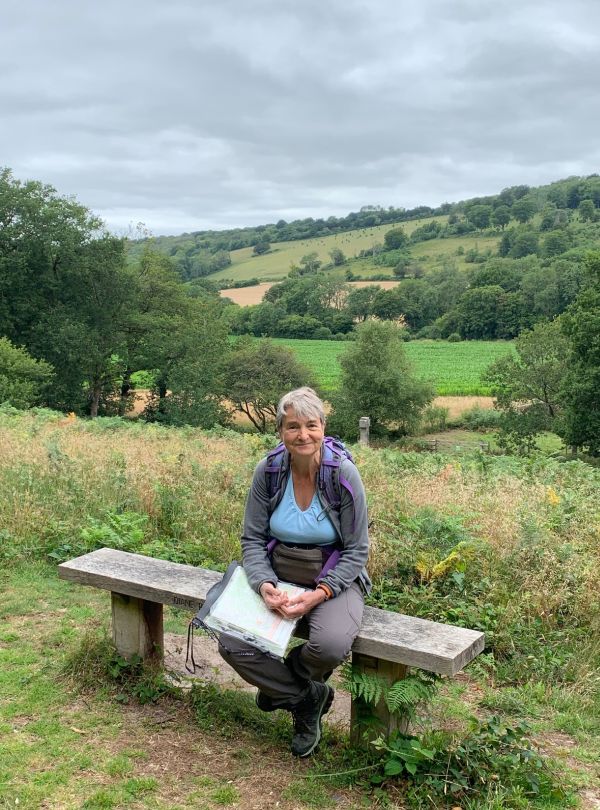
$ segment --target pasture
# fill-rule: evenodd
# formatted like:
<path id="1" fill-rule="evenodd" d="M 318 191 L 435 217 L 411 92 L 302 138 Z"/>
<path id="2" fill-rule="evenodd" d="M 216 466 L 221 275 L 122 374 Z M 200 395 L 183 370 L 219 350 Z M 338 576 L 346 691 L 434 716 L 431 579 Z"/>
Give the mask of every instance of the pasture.
<path id="1" fill-rule="evenodd" d="M 287 752 L 288 718 L 260 715 L 249 696 L 220 690 L 205 680 L 194 685 L 153 673 L 143 673 L 115 658 L 107 638 L 109 596 L 57 580 L 56 562 L 104 545 L 222 570 L 240 552 L 239 537 L 243 506 L 253 467 L 275 438 L 130 423 L 122 419 L 77 420 L 44 410 L 19 412 L 5 406 L 0 412 L 0 512 L 2 520 L 0 555 L 0 806 L 31 810 L 42 807 L 96 809 L 128 806 L 160 810 L 230 805 L 246 809 L 269 806 L 276 794 L 279 810 L 307 810 L 314 806 L 411 808 L 458 806 L 481 810 L 582 807 L 592 809 L 600 799 L 600 696 L 597 676 L 599 620 L 597 590 L 600 472 L 579 462 L 464 456 L 458 462 L 441 456 L 352 447 L 365 484 L 372 518 L 370 570 L 375 585 L 369 602 L 391 610 L 484 630 L 487 650 L 458 680 L 443 680 L 429 705 L 420 708 L 412 729 L 425 748 L 471 738 L 473 723 L 495 717 L 500 727 L 525 728 L 535 748 L 547 757 L 536 792 L 518 777 L 518 763 L 504 757 L 493 728 L 473 752 L 490 778 L 488 790 L 444 803 L 444 772 L 438 788 L 410 776 L 386 777 L 382 787 L 369 783 L 382 769 L 381 753 L 350 750 L 345 725 L 327 728 L 321 751 L 309 762 L 292 762 Z M 190 615 L 171 610 L 166 628 L 181 640 Z"/>
<path id="2" fill-rule="evenodd" d="M 446 341 L 419 340 L 406 342 L 405 350 L 418 376 L 433 382 L 437 396 L 489 396 L 490 388 L 481 382 L 481 374 L 495 359 L 512 350 L 512 343 L 508 341 L 466 341 L 454 343 Z M 313 371 L 319 384 L 325 393 L 331 393 L 336 387 L 340 372 L 338 359 L 345 346 L 344 342 L 319 340 L 297 340 L 278 338 L 273 342 L 290 347 L 302 362 Z"/>
<path id="3" fill-rule="evenodd" d="M 273 281 L 282 279 L 289 273 L 291 263 L 297 264 L 305 254 L 316 252 L 323 263 L 331 263 L 329 252 L 335 248 L 340 248 L 350 260 L 362 250 L 367 250 L 377 243 L 383 243 L 385 233 L 398 225 L 386 224 L 327 236 L 295 241 L 272 243 L 270 252 L 261 256 L 254 256 L 252 246 L 230 252 L 232 265 L 219 272 L 211 274 L 210 278 L 217 281 L 223 278 L 242 280 L 256 276 L 262 281 Z M 444 223 L 448 217 L 431 217 L 398 224 L 410 235 L 414 229 L 435 219 Z M 378 268 L 378 272 L 382 272 L 382 268 Z"/>

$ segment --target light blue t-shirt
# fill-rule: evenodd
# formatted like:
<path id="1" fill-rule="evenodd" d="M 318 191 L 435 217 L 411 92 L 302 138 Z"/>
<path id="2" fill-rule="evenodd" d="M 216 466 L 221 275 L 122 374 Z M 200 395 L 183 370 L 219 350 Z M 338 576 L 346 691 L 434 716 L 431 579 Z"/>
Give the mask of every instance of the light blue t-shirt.
<path id="1" fill-rule="evenodd" d="M 270 518 L 270 534 L 281 542 L 312 545 L 326 545 L 337 541 L 337 533 L 327 513 L 323 508 L 315 492 L 309 507 L 304 511 L 299 508 L 295 499 L 292 476 L 290 473 L 283 496 Z"/>

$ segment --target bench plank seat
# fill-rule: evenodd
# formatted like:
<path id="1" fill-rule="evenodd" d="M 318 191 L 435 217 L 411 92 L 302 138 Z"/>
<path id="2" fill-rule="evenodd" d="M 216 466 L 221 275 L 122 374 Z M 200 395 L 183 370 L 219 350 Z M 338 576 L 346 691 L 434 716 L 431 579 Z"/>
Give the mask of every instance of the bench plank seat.
<path id="1" fill-rule="evenodd" d="M 195 611 L 202 605 L 211 586 L 222 577 L 217 572 L 107 548 L 103 548 L 59 565 L 59 577 L 78 583 L 103 589 L 144 602 L 164 604 Z M 445 675 L 455 675 L 484 649 L 484 633 L 394 613 L 366 606 L 360 632 L 353 645 L 353 653 L 415 667 Z M 115 600 L 113 596 L 113 618 Z"/>

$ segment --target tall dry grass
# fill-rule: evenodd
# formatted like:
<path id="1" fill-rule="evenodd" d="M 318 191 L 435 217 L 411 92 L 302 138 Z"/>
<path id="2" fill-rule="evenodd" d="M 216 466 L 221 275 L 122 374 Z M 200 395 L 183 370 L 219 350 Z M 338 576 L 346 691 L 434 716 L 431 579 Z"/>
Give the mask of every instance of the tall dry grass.
<path id="1" fill-rule="evenodd" d="M 597 652 L 590 640 L 599 635 L 600 472 L 579 462 L 564 464 L 542 458 L 523 460 L 477 454 L 459 458 L 358 448 L 352 448 L 367 490 L 372 521 L 370 571 L 375 583 L 373 599 L 385 607 L 484 629 L 497 656 L 513 660 L 513 671 L 531 655 L 544 673 L 574 678 L 593 670 Z M 0 558 L 5 564 L 29 557 L 61 559 L 113 541 L 127 549 L 220 569 L 240 553 L 239 538 L 244 503 L 253 468 L 273 440 L 255 435 L 170 428 L 109 419 L 87 422 L 44 411 L 19 412 L 0 409 Z"/>

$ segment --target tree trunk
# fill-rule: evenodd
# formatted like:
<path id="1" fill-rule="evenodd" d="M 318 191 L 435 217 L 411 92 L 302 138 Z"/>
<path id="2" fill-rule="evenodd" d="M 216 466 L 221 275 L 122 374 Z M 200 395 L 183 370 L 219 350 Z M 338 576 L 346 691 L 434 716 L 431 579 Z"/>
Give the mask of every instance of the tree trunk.
<path id="1" fill-rule="evenodd" d="M 120 392 L 120 399 L 118 409 L 119 416 L 124 416 L 127 409 L 127 403 L 128 397 L 131 391 L 131 379 L 132 369 L 128 367 L 125 371 Z"/>
<path id="2" fill-rule="evenodd" d="M 95 381 L 92 388 L 91 392 L 90 409 L 90 417 L 95 419 L 98 415 L 99 404 L 102 388 L 101 384 L 99 381 Z"/>
<path id="3" fill-rule="evenodd" d="M 158 412 L 160 414 L 165 414 L 165 407 L 168 389 L 167 386 L 166 381 L 160 379 L 157 384 L 158 391 L 159 395 Z"/>

